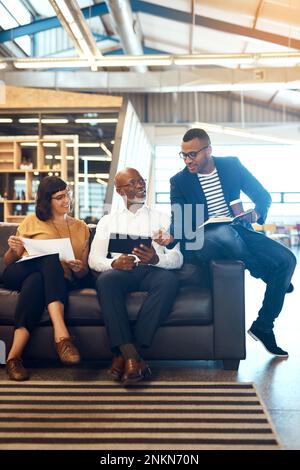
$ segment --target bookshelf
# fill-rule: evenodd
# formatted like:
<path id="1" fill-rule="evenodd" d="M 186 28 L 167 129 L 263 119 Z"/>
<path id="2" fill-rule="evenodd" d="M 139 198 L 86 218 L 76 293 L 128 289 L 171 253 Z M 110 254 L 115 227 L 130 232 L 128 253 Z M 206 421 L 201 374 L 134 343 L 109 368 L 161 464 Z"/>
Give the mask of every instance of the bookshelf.
<path id="1" fill-rule="evenodd" d="M 0 221 L 9 222 L 21 222 L 27 214 L 34 212 L 36 191 L 39 183 L 42 178 L 48 175 L 55 175 L 61 177 L 64 181 L 74 180 L 74 169 L 75 165 L 78 140 L 78 136 L 74 136 L 57 135 L 55 136 L 45 136 L 42 138 L 35 136 L 20 136 L 0 137 Z"/>

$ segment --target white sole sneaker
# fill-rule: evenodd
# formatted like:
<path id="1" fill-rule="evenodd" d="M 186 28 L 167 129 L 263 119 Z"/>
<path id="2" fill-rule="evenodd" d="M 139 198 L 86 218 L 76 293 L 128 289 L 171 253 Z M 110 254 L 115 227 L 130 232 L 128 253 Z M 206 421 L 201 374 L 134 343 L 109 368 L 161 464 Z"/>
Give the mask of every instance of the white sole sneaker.
<path id="1" fill-rule="evenodd" d="M 255 341 L 259 341 L 267 352 L 275 357 L 279 357 L 284 358 L 289 357 L 289 355 L 288 353 L 283 355 L 284 354 L 277 354 L 272 352 L 268 350 L 261 339 L 256 336 L 255 335 L 250 329 L 246 331 Z"/>

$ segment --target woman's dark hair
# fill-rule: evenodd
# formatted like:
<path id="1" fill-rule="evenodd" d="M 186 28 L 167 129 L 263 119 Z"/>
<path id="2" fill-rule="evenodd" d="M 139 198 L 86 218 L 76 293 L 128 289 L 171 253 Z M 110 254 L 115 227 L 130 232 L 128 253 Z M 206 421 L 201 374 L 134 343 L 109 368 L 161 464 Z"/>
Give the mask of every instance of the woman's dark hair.
<path id="1" fill-rule="evenodd" d="M 36 215 L 40 220 L 45 221 L 49 220 L 52 216 L 51 199 L 52 195 L 67 188 L 67 183 L 60 178 L 55 176 L 47 176 L 42 179 L 39 184 L 37 192 L 36 209 L 35 208 Z"/>
<path id="2" fill-rule="evenodd" d="M 210 139 L 207 133 L 204 129 L 197 128 L 194 128 L 190 129 L 185 133 L 183 137 L 183 141 L 186 142 L 193 140 L 194 138 L 198 138 L 200 140 L 205 140 L 210 146 Z"/>

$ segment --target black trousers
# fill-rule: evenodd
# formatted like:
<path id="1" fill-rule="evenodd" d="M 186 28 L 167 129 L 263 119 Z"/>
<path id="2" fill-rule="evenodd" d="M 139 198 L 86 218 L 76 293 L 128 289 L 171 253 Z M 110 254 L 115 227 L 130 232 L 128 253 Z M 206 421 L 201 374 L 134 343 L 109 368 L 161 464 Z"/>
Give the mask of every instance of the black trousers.
<path id="1" fill-rule="evenodd" d="M 205 230 L 203 248 L 187 255 L 187 259 L 192 260 L 191 256 L 199 262 L 207 261 L 213 259 L 235 259 L 243 261 L 246 267 L 254 277 L 262 279 L 266 284 L 266 289 L 262 306 L 254 323 L 257 327 L 266 332 L 273 329 L 274 321 L 278 316 L 282 309 L 286 292 L 289 286 L 296 264 L 296 258 L 292 252 L 286 247 L 262 234 L 247 228 L 240 224 L 235 224 L 225 225 L 222 224 Z"/>
<path id="2" fill-rule="evenodd" d="M 59 301 L 66 305 L 68 297 L 68 290 L 67 283 L 64 277 L 64 272 L 60 262 L 58 254 L 54 254 L 18 263 L 13 263 L 6 268 L 3 275 L 4 286 L 9 289 L 20 291 L 15 313 L 15 328 L 25 327 L 30 333 L 39 322 L 44 311 L 44 308 L 54 301 Z"/>
<path id="3" fill-rule="evenodd" d="M 146 265 L 141 265 L 136 267 L 131 271 L 125 271 L 114 269 L 101 273 L 97 279 L 96 284 L 97 293 L 109 337 L 112 350 L 114 350 L 121 345 L 129 343 L 134 343 L 141 347 L 148 347 L 151 343 L 156 330 L 163 321 L 168 317 L 175 299 L 179 286 L 179 282 L 174 272 Z M 137 316 L 137 320 L 134 327 L 134 331 L 131 330 L 126 305 L 126 294 L 135 291 L 147 291 L 148 295 L 140 309 Z"/>

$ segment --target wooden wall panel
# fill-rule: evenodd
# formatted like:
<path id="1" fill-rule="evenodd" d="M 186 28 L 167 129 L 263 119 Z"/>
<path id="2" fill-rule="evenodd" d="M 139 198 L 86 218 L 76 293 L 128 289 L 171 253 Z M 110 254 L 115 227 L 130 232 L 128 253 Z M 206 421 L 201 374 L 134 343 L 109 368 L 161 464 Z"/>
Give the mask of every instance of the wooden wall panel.
<path id="1" fill-rule="evenodd" d="M 0 104 L 0 109 L 49 109 L 58 108 L 62 109 L 67 108 L 67 109 L 106 108 L 121 108 L 123 97 L 106 95 L 58 91 L 49 89 L 29 88 L 22 87 L 6 86 L 4 100 Z"/>

